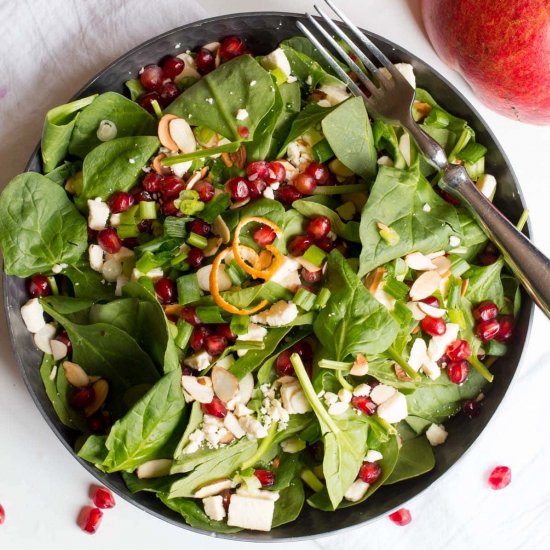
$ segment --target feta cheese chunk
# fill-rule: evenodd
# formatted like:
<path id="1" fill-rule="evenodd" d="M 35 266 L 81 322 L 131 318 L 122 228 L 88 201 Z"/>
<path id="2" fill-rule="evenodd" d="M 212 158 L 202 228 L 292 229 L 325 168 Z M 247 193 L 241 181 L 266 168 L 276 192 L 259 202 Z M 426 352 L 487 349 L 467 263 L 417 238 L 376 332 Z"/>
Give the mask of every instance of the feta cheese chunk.
<path id="1" fill-rule="evenodd" d="M 101 272 L 103 266 L 104 260 L 104 254 L 103 250 L 99 245 L 95 244 L 91 244 L 88 249 L 88 258 L 90 266 L 94 271 Z"/>
<path id="2" fill-rule="evenodd" d="M 248 327 L 248 332 L 245 334 L 237 336 L 237 340 L 244 341 L 262 342 L 267 334 L 267 329 L 259 325 L 254 323 L 250 323 Z M 240 357 L 246 354 L 247 350 L 243 349 L 244 350 L 237 350 L 237 353 Z"/>
<path id="3" fill-rule="evenodd" d="M 297 318 L 298 314 L 298 307 L 292 302 L 288 302 L 281 300 L 272 305 L 269 309 L 251 317 L 251 321 L 255 323 L 266 324 L 270 326 L 277 327 L 289 324 Z"/>
<path id="4" fill-rule="evenodd" d="M 364 460 L 368 462 L 376 462 L 383 459 L 383 455 L 378 451 L 371 449 L 367 451 L 367 454 Z"/>
<path id="5" fill-rule="evenodd" d="M 240 109 L 237 111 L 236 118 L 237 120 L 241 121 L 247 119 L 249 116 L 248 111 L 245 109 Z"/>
<path id="6" fill-rule="evenodd" d="M 365 495 L 370 485 L 362 480 L 357 478 L 347 490 L 344 495 L 345 499 L 352 502 L 356 502 L 362 499 Z"/>
<path id="7" fill-rule="evenodd" d="M 429 442 L 432 446 L 436 446 L 442 444 L 446 441 L 448 434 L 443 425 L 439 425 L 434 423 L 430 426 L 426 432 L 426 436 Z"/>
<path id="8" fill-rule="evenodd" d="M 395 392 L 391 397 L 378 406 L 377 413 L 379 417 L 391 424 L 399 422 L 408 416 L 407 402 L 405 396 L 399 392 Z"/>
<path id="9" fill-rule="evenodd" d="M 451 247 L 455 248 L 459 246 L 460 246 L 461 242 L 460 238 L 458 236 L 452 235 L 449 239 L 449 243 Z"/>
<path id="10" fill-rule="evenodd" d="M 91 229 L 96 230 L 101 230 L 105 228 L 110 214 L 109 206 L 105 203 L 99 197 L 95 199 L 87 201 L 88 208 L 89 212 L 88 221 L 88 225 Z"/>
<path id="11" fill-rule="evenodd" d="M 46 323 L 44 319 L 44 311 L 37 297 L 26 302 L 21 308 L 21 315 L 28 331 L 35 334 L 45 327 Z"/>
<path id="12" fill-rule="evenodd" d="M 246 529 L 265 531 L 270 531 L 273 518 L 275 502 L 271 500 L 249 496 L 234 494 L 231 498 L 229 506 L 227 524 L 230 526 L 240 527 Z"/>
<path id="13" fill-rule="evenodd" d="M 206 370 L 212 361 L 212 357 L 207 352 L 203 350 L 196 353 L 192 355 L 185 359 L 184 364 L 189 367 L 199 371 Z"/>
<path id="14" fill-rule="evenodd" d="M 268 433 L 265 427 L 258 421 L 251 416 L 240 416 L 239 419 L 239 424 L 246 434 L 249 439 L 261 439 L 266 437 Z"/>
<path id="15" fill-rule="evenodd" d="M 416 88 L 416 80 L 412 64 L 406 63 L 396 63 L 395 66 L 397 69 L 409 83 L 412 88 Z"/>
<path id="16" fill-rule="evenodd" d="M 278 268 L 270 279 L 270 282 L 275 282 L 288 289 L 293 290 L 302 283 L 299 276 L 299 271 L 301 267 L 300 263 L 286 256 L 279 268 Z"/>
<path id="17" fill-rule="evenodd" d="M 215 496 L 207 497 L 202 500 L 205 514 L 211 519 L 215 521 L 220 521 L 224 519 L 226 515 L 226 512 L 223 503 L 223 498 L 220 494 Z"/>
<path id="18" fill-rule="evenodd" d="M 379 384 L 373 388 L 370 393 L 370 398 L 375 404 L 379 405 L 391 398 L 391 397 L 397 393 L 396 389 L 390 386 L 383 384 Z"/>
<path id="19" fill-rule="evenodd" d="M 290 383 L 283 384 L 280 389 L 281 399 L 284 407 L 289 414 L 303 414 L 311 410 L 311 407 L 302 389 L 299 381 L 296 380 Z"/>
<path id="20" fill-rule="evenodd" d="M 336 105 L 344 101 L 349 98 L 351 94 L 347 91 L 347 87 L 344 85 L 340 86 L 332 84 L 324 84 L 318 89 L 325 94 L 324 100 L 329 103 L 330 107 Z"/>
<path id="21" fill-rule="evenodd" d="M 266 69 L 270 70 L 279 69 L 283 75 L 287 77 L 287 81 L 291 74 L 291 65 L 282 48 L 278 48 L 273 51 L 267 55 L 262 58 L 261 63 Z"/>
<path id="22" fill-rule="evenodd" d="M 52 354 L 51 343 L 56 333 L 56 326 L 52 323 L 47 324 L 34 334 L 34 342 L 37 348 L 43 352 L 48 354 Z"/>

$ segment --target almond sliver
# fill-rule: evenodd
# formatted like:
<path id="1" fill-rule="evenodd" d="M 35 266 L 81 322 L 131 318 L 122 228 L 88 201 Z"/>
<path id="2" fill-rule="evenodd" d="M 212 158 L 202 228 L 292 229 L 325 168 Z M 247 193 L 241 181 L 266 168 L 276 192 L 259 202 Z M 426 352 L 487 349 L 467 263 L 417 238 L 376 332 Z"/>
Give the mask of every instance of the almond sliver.
<path id="1" fill-rule="evenodd" d="M 222 367 L 214 366 L 211 373 L 213 387 L 215 394 L 225 403 L 226 403 L 235 397 L 239 389 L 239 382 L 235 375 Z"/>
<path id="2" fill-rule="evenodd" d="M 168 126 L 170 137 L 177 146 L 178 149 L 183 153 L 190 153 L 196 151 L 196 140 L 191 128 L 185 119 L 178 118 L 169 121 Z"/>
<path id="3" fill-rule="evenodd" d="M 446 256 L 440 256 L 433 259 L 432 262 L 436 267 L 436 271 L 443 277 L 449 274 L 451 266 L 451 260 Z"/>
<path id="4" fill-rule="evenodd" d="M 418 302 L 418 306 L 420 310 L 428 316 L 435 318 L 442 318 L 446 314 L 446 310 L 429 305 L 422 302 Z"/>
<path id="5" fill-rule="evenodd" d="M 82 368 L 81 366 L 77 364 L 70 361 L 64 361 L 63 366 L 66 378 L 69 383 L 73 386 L 78 388 L 86 386 L 91 382 L 87 374 Z"/>
<path id="6" fill-rule="evenodd" d="M 410 290 L 410 296 L 413 301 L 419 301 L 433 294 L 439 287 L 441 281 L 441 277 L 437 271 L 424 271 L 414 282 Z"/>
<path id="7" fill-rule="evenodd" d="M 176 115 L 168 114 L 161 117 L 158 126 L 158 136 L 160 141 L 163 146 L 172 151 L 178 151 L 178 146 L 172 137 L 169 127 L 171 122 L 177 118 Z"/>
<path id="8" fill-rule="evenodd" d="M 436 269 L 436 265 L 432 262 L 430 258 L 419 252 L 415 252 L 407 255 L 404 260 L 407 266 L 411 269 L 418 271 L 425 271 L 432 270 Z"/>

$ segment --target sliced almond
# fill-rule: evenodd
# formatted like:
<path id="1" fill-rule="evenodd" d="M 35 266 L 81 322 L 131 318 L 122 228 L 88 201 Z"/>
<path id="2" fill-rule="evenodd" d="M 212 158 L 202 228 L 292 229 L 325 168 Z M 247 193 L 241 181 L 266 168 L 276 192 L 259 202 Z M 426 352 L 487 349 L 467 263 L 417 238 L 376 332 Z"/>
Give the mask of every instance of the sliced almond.
<path id="1" fill-rule="evenodd" d="M 180 304 L 171 304 L 163 306 L 164 311 L 167 316 L 179 316 L 184 306 Z"/>
<path id="2" fill-rule="evenodd" d="M 279 159 L 276 161 L 283 165 L 285 169 L 286 173 L 286 180 L 288 181 L 294 177 L 299 171 L 295 166 L 288 161 L 283 159 Z"/>
<path id="3" fill-rule="evenodd" d="M 157 174 L 162 175 L 166 175 L 170 173 L 171 171 L 169 167 L 162 165 L 160 161 L 166 157 L 167 156 L 163 153 L 158 154 L 160 155 L 155 156 L 155 157 L 152 162 L 152 165 L 153 169 Z"/>
<path id="4" fill-rule="evenodd" d="M 407 266 L 411 269 L 418 271 L 426 271 L 436 269 L 437 266 L 426 256 L 419 252 L 414 252 L 405 256 L 404 260 Z"/>
<path id="5" fill-rule="evenodd" d="M 236 152 L 229 153 L 229 157 L 232 163 L 239 168 L 243 169 L 246 163 L 246 149 L 243 143 L 240 147 Z"/>
<path id="6" fill-rule="evenodd" d="M 196 140 L 190 125 L 183 118 L 176 118 L 168 122 L 170 136 L 177 146 L 178 149 L 183 153 L 190 153 L 196 151 Z"/>
<path id="7" fill-rule="evenodd" d="M 50 341 L 50 345 L 53 357 L 56 362 L 62 359 L 67 356 L 68 350 L 67 346 L 63 342 L 54 339 Z"/>
<path id="8" fill-rule="evenodd" d="M 228 411 L 224 419 L 224 425 L 227 429 L 231 433 L 238 439 L 242 438 L 247 433 L 243 430 L 234 414 Z"/>
<path id="9" fill-rule="evenodd" d="M 183 375 L 182 378 L 182 385 L 183 389 L 191 399 L 201 403 L 211 403 L 214 397 L 214 392 L 211 386 L 207 385 L 204 380 L 201 380 L 193 376 Z M 200 377 L 204 379 L 205 377 Z"/>
<path id="10" fill-rule="evenodd" d="M 418 302 L 418 306 L 421 311 L 430 317 L 437 318 L 443 318 L 446 313 L 445 309 L 435 307 L 427 304 L 423 302 Z"/>
<path id="11" fill-rule="evenodd" d="M 223 479 L 208 483 L 197 490 L 194 494 L 194 498 L 205 498 L 210 496 L 214 496 L 218 494 L 227 489 L 231 489 L 231 480 L 227 479 Z"/>
<path id="12" fill-rule="evenodd" d="M 461 297 L 464 297 L 466 294 L 469 284 L 469 279 L 465 279 L 462 281 L 461 292 Z"/>
<path id="13" fill-rule="evenodd" d="M 431 253 L 425 255 L 431 260 L 438 257 L 443 256 L 446 254 L 445 250 L 442 250 Z"/>
<path id="14" fill-rule="evenodd" d="M 214 366 L 211 375 L 213 387 L 215 394 L 225 403 L 233 399 L 236 395 L 239 389 L 239 381 L 232 373 L 222 367 Z"/>
<path id="15" fill-rule="evenodd" d="M 407 302 L 406 305 L 411 312 L 413 316 L 414 320 L 421 321 L 426 315 L 419 307 L 418 302 Z"/>
<path id="16" fill-rule="evenodd" d="M 450 259 L 446 256 L 438 256 L 431 261 L 435 264 L 437 272 L 443 277 L 447 276 L 450 273 L 451 263 Z"/>
<path id="17" fill-rule="evenodd" d="M 239 388 L 236 396 L 236 400 L 241 404 L 246 405 L 250 400 L 252 396 L 254 389 L 254 379 L 251 373 L 247 373 L 239 382 Z"/>
<path id="18" fill-rule="evenodd" d="M 73 386 L 78 388 L 86 386 L 90 383 L 90 379 L 86 372 L 82 368 L 81 366 L 77 364 L 70 361 L 64 361 L 63 366 L 66 378 L 69 383 Z"/>
<path id="19" fill-rule="evenodd" d="M 210 257 L 216 254 L 222 243 L 222 238 L 220 237 L 212 237 L 207 240 L 208 243 L 207 246 L 203 251 L 204 256 L 206 257 Z"/>
<path id="20" fill-rule="evenodd" d="M 171 135 L 170 123 L 178 118 L 177 116 L 170 114 L 166 114 L 159 119 L 158 130 L 158 136 L 160 141 L 163 146 L 172 151 L 178 151 L 178 145 Z"/>
<path id="21" fill-rule="evenodd" d="M 229 243 L 231 235 L 230 236 L 230 231 L 227 225 L 221 216 L 217 216 L 212 225 L 212 232 L 216 235 L 222 238 L 222 242 L 225 244 Z"/>
<path id="22" fill-rule="evenodd" d="M 186 185 L 186 189 L 188 190 L 192 189 L 197 182 L 201 180 L 202 174 L 201 176 L 201 171 L 197 171 L 192 174 L 192 176 L 187 180 Z"/>
<path id="23" fill-rule="evenodd" d="M 86 417 L 90 417 L 101 408 L 101 407 L 105 402 L 108 394 L 109 388 L 108 382 L 105 379 L 101 378 L 93 384 L 94 398 L 92 402 L 84 409 L 84 413 Z"/>
<path id="24" fill-rule="evenodd" d="M 379 267 L 369 273 L 364 282 L 364 286 L 368 289 L 371 294 L 374 294 L 378 289 L 382 280 L 383 276 L 385 272 L 385 268 Z"/>
<path id="25" fill-rule="evenodd" d="M 225 152 L 221 154 L 221 156 L 222 160 L 226 167 L 231 168 L 233 165 L 233 161 L 231 157 L 228 153 Z"/>
<path id="26" fill-rule="evenodd" d="M 412 380 L 400 366 L 396 363 L 394 366 L 395 373 L 397 378 L 402 381 L 412 381 Z"/>
<path id="27" fill-rule="evenodd" d="M 56 331 L 56 326 L 52 323 L 48 323 L 33 335 L 34 342 L 37 348 L 44 353 L 48 354 L 52 354 L 51 342 L 55 335 Z"/>
<path id="28" fill-rule="evenodd" d="M 156 460 L 151 460 L 139 466 L 136 470 L 136 474 L 139 479 L 157 478 L 165 476 L 169 474 L 172 464 L 172 460 L 168 459 L 154 459 Z"/>
<path id="29" fill-rule="evenodd" d="M 220 46 L 220 42 L 210 42 L 202 47 L 208 50 L 212 53 L 214 54 L 217 53 L 218 50 Z"/>
<path id="30" fill-rule="evenodd" d="M 250 202 L 250 197 L 247 198 L 238 202 L 233 202 L 229 208 L 230 210 L 234 210 L 246 205 L 247 204 Z"/>
<path id="31" fill-rule="evenodd" d="M 409 293 L 412 300 L 417 301 L 424 299 L 433 294 L 438 288 L 442 278 L 437 271 L 424 271 L 414 282 Z"/>
<path id="32" fill-rule="evenodd" d="M 225 434 L 220 438 L 219 442 L 223 444 L 228 444 L 235 440 L 237 438 L 236 437 L 231 431 L 227 430 Z"/>
<path id="33" fill-rule="evenodd" d="M 351 369 L 350 370 L 350 374 L 354 376 L 364 376 L 368 374 L 368 363 L 367 359 L 363 354 L 359 353 L 356 358 Z"/>

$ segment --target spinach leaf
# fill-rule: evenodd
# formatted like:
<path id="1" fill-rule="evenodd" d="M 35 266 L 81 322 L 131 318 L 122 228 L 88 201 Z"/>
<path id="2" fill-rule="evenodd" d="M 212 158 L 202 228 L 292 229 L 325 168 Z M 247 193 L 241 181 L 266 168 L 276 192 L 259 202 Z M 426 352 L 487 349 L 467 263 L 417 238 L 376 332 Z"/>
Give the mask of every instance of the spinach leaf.
<path id="1" fill-rule="evenodd" d="M 262 198 L 244 207 L 224 212 L 222 216 L 231 232 L 233 231 L 240 221 L 244 218 L 251 216 L 257 216 L 264 217 L 277 224 L 279 224 L 285 212 L 284 206 L 278 201 L 270 199 Z"/>
<path id="2" fill-rule="evenodd" d="M 64 186 L 67 179 L 77 173 L 82 167 L 82 163 L 79 161 L 72 162 L 66 161 L 53 170 L 44 175 L 49 179 L 60 186 Z"/>
<path id="3" fill-rule="evenodd" d="M 28 172 L 19 175 L 12 179 L 0 196 L 0 246 L 3 252 L 5 274 L 26 277 L 36 273 L 49 273 L 55 264 L 75 264 L 85 252 L 87 245 L 86 220 L 82 217 L 68 197 L 64 189 L 38 173 Z"/>
<path id="4" fill-rule="evenodd" d="M 383 150 L 390 155 L 396 168 L 402 169 L 406 169 L 406 164 L 402 154 L 399 148 L 399 142 L 394 127 L 389 123 L 384 122 L 380 119 L 376 119 L 372 126 L 373 138 L 374 144 L 377 150 Z"/>
<path id="5" fill-rule="evenodd" d="M 135 337 L 135 334 L 138 321 L 138 317 L 139 303 L 137 299 L 129 298 L 124 299 L 118 299 L 106 304 L 96 304 L 91 307 L 89 319 L 91 324 L 100 323 L 110 324 L 122 330 Z"/>
<path id="6" fill-rule="evenodd" d="M 223 64 L 216 70 L 206 75 L 179 96 L 165 111 L 186 119 L 190 124 L 210 128 L 232 141 L 243 140 L 237 129 L 241 126 L 247 126 L 252 139 L 259 124 L 272 107 L 275 100 L 274 84 L 269 73 L 262 68 L 251 56 L 243 55 Z M 244 109 L 249 115 L 242 121 L 235 118 L 240 109 Z"/>
<path id="7" fill-rule="evenodd" d="M 399 329 L 398 325 L 385 307 L 376 301 L 347 263 L 346 259 L 336 250 L 329 255 L 327 266 L 327 279 L 326 287 L 332 292 L 327 305 L 319 313 L 314 323 L 314 331 L 318 339 L 328 351 L 331 358 L 339 361 L 343 360 L 349 355 L 354 355 L 360 352 L 366 354 L 377 354 L 386 350 L 393 342 Z"/>
<path id="8" fill-rule="evenodd" d="M 430 185 L 418 171 L 405 171 L 383 166 L 379 171 L 361 217 L 360 233 L 362 245 L 359 273 L 361 277 L 373 269 L 394 259 L 415 251 L 426 253 L 450 249 L 449 240 L 451 235 L 461 235 L 461 226 L 455 208 L 436 194 Z M 390 245 L 381 237 L 377 223 L 382 223 L 392 228 L 399 236 L 399 242 Z M 429 213 L 423 209 L 427 203 L 430 208 Z"/>
<path id="9" fill-rule="evenodd" d="M 64 159 L 67 154 L 69 143 L 74 126 L 80 111 L 94 101 L 97 95 L 92 95 L 54 108 L 49 111 L 46 116 L 42 133 L 41 147 L 43 166 L 45 173 L 51 172 Z"/>
<path id="10" fill-rule="evenodd" d="M 458 213 L 462 231 L 461 245 L 461 249 L 465 248 L 466 252 L 457 253 L 468 261 L 470 261 L 479 254 L 484 247 L 488 240 L 487 236 L 479 225 L 465 209 L 459 206 Z"/>
<path id="11" fill-rule="evenodd" d="M 487 266 L 473 266 L 464 274 L 464 278 L 470 279 L 465 297 L 475 305 L 485 300 L 489 300 L 495 303 L 501 309 L 504 305 L 504 291 L 501 276 L 502 269 L 504 266 L 504 261 L 501 256 L 496 262 Z"/>
<path id="12" fill-rule="evenodd" d="M 184 432 L 174 452 L 174 459 L 178 460 L 185 457 L 183 450 L 189 442 L 189 436 L 201 425 L 204 416 L 201 407 L 201 403 L 194 401 L 191 407 L 191 412 Z"/>
<path id="13" fill-rule="evenodd" d="M 427 103 L 433 107 L 439 109 L 445 116 L 446 121 L 447 119 L 446 127 L 454 131 L 459 132 L 468 125 L 464 119 L 455 116 L 443 109 L 427 91 L 418 87 L 416 90 L 415 97 L 416 101 Z M 440 127 L 443 125 L 433 123 L 429 120 L 425 120 L 425 124 Z"/>
<path id="14" fill-rule="evenodd" d="M 142 168 L 159 147 L 159 140 L 155 137 L 147 136 L 117 138 L 96 147 L 84 158 L 83 171 L 83 185 L 81 193 L 76 197 L 75 201 L 79 209 L 83 210 L 87 208 L 86 200 L 98 197 L 105 200 L 116 191 L 129 191 L 143 173 Z"/>
<path id="15" fill-rule="evenodd" d="M 291 208 L 284 213 L 280 226 L 284 234 L 276 240 L 276 245 L 280 252 L 284 254 L 288 254 L 287 245 L 290 239 L 295 236 L 303 233 L 306 219 L 302 214 L 293 208 Z"/>
<path id="16" fill-rule="evenodd" d="M 291 48 L 295 51 L 307 56 L 320 65 L 323 70 L 336 77 L 334 70 L 309 39 L 301 36 L 295 36 L 281 42 L 281 46 L 285 51 L 285 48 Z"/>
<path id="17" fill-rule="evenodd" d="M 428 472 L 434 468 L 435 464 L 435 457 L 431 446 L 426 437 L 424 435 L 404 441 L 399 453 L 398 459 L 394 469 L 391 474 L 383 484 L 389 485 L 397 482 L 416 477 Z"/>
<path id="18" fill-rule="evenodd" d="M 305 199 L 301 199 L 293 202 L 292 207 L 304 216 L 310 218 L 322 215 L 328 217 L 331 223 L 331 229 L 339 236 L 351 242 L 360 242 L 359 229 L 359 223 L 355 221 L 344 222 L 336 212 L 328 207 L 318 203 Z"/>
<path id="19" fill-rule="evenodd" d="M 93 149 L 102 143 L 97 137 L 97 131 L 100 124 L 103 120 L 108 120 L 116 126 L 116 137 L 120 138 L 128 136 L 155 136 L 157 124 L 153 116 L 135 102 L 115 92 L 106 92 L 94 98 L 96 99 L 82 111 L 76 121 L 69 145 L 69 152 L 73 155 L 83 158 Z"/>
<path id="20" fill-rule="evenodd" d="M 169 491 L 170 485 L 178 478 L 175 476 L 166 476 L 155 478 L 148 478 L 140 479 L 133 473 L 125 472 L 121 472 L 121 475 L 130 492 L 134 494 L 141 491 L 157 493 L 165 493 Z"/>
<path id="21" fill-rule="evenodd" d="M 277 283 L 269 281 L 265 283 L 245 288 L 240 290 L 228 291 L 222 293 L 222 297 L 231 304 L 239 308 L 245 308 L 256 302 L 264 299 L 271 303 L 281 300 L 288 300 L 292 299 L 292 293 L 287 289 Z"/>
<path id="22" fill-rule="evenodd" d="M 288 134 L 293 120 L 297 116 L 301 109 L 301 94 L 299 82 L 289 83 L 287 82 L 279 85 L 279 90 L 283 103 L 283 108 L 276 122 L 272 137 L 277 144 L 277 149 L 273 153 L 274 157 L 280 145 L 284 140 Z"/>
<path id="23" fill-rule="evenodd" d="M 177 371 L 172 371 L 159 380 L 128 412 L 124 417 L 120 419 L 112 426 L 106 442 L 106 446 L 109 452 L 103 463 L 105 470 L 109 472 L 120 471 L 132 471 L 138 466 L 152 459 L 159 458 L 158 454 L 181 424 L 185 407 L 185 401 L 181 388 L 181 374 Z"/>
<path id="24" fill-rule="evenodd" d="M 73 291 L 76 297 L 84 299 L 89 299 L 98 301 L 103 300 L 111 300 L 115 298 L 115 285 L 111 283 L 102 283 L 103 279 L 102 275 L 88 267 L 77 266 L 68 268 L 62 273 L 72 282 Z"/>
<path id="25" fill-rule="evenodd" d="M 130 99 L 135 102 L 145 91 L 139 79 L 131 79 L 125 82 L 126 87 L 130 93 Z"/>
<path id="26" fill-rule="evenodd" d="M 305 496 L 303 484 L 300 478 L 296 476 L 287 487 L 280 491 L 279 499 L 276 501 L 272 523 L 272 528 L 294 521 L 299 515 L 303 507 Z"/>
<path id="27" fill-rule="evenodd" d="M 93 464 L 102 471 L 105 471 L 102 465 L 104 460 L 108 454 L 108 450 L 105 444 L 107 439 L 107 435 L 97 435 L 93 434 L 88 437 L 78 452 L 77 455 L 81 458 Z"/>
<path id="28" fill-rule="evenodd" d="M 373 177 L 376 173 L 377 165 L 377 155 L 374 145 L 372 131 L 363 99 L 359 97 L 354 97 L 340 104 L 321 121 L 323 132 L 330 146 L 339 160 L 353 172 L 365 178 Z"/>

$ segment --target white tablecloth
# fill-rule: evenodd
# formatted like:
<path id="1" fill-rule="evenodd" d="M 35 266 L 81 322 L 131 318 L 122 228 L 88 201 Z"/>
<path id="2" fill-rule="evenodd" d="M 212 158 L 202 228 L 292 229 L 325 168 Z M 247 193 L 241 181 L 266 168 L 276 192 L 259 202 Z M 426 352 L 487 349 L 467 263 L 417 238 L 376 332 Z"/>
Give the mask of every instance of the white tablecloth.
<path id="1" fill-rule="evenodd" d="M 407 504 L 413 515 L 413 523 L 401 529 L 385 518 L 367 527 L 333 537 L 295 544 L 299 550 L 344 548 L 372 550 L 379 549 L 539 549 L 548 547 L 550 500 L 548 405 L 550 382 L 550 344 L 547 321 L 537 312 L 527 355 L 517 379 L 492 422 L 471 452 L 431 489 Z M 21 171 L 40 135 L 44 112 L 50 107 L 64 102 L 101 68 L 132 47 L 153 36 L 201 16 L 262 9 L 299 12 L 313 9 L 308 0 L 271 0 L 268 4 L 250 0 L 217 1 L 203 0 L 201 8 L 188 0 L 96 0 L 92 1 L 46 0 L 0 0 L 0 182 L 3 187 L 12 176 Z M 0 324 L 0 501 L 6 509 L 6 523 L 0 527 L 0 549 L 23 550 L 39 545 L 42 550 L 62 548 L 114 548 L 138 550 L 155 548 L 200 547 L 206 550 L 253 547 L 195 535 L 161 522 L 118 498 L 116 509 L 106 512 L 99 532 L 91 538 L 76 527 L 77 512 L 87 501 L 88 488 L 93 478 L 69 455 L 49 429 L 32 402 L 14 363 L 2 314 Z M 481 105 L 461 78 L 443 65 L 428 43 L 421 26 L 418 0 L 343 0 L 339 3 L 359 25 L 386 36 L 420 56 L 451 80 L 481 111 L 507 152 L 525 192 L 538 245 L 550 255 L 550 195 L 547 164 L 550 147 L 550 129 L 521 125 L 495 114 Z M 507 464 L 513 469 L 513 482 L 507 489 L 497 492 L 488 489 L 486 475 L 495 464 Z"/>

